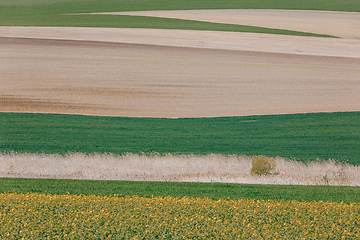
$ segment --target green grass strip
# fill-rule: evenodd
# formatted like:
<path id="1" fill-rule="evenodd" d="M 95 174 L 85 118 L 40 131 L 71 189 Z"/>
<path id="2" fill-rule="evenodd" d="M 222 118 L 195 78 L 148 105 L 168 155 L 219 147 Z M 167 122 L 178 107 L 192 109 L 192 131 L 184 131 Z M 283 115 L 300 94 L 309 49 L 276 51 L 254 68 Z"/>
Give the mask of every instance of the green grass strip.
<path id="1" fill-rule="evenodd" d="M 29 1 L 23 0 L 0 0 L 0 25 L 5 26 L 62 26 L 85 27 L 105 27 L 128 28 L 146 28 L 169 29 L 181 29 L 223 31 L 248 32 L 309 36 L 330 37 L 326 35 L 321 35 L 292 31 L 236 25 L 184 20 L 149 17 L 129 16 L 89 15 L 66 15 L 64 14 L 77 13 L 108 12 L 127 11 L 162 10 L 197 9 L 291 9 L 314 10 L 347 11 L 360 11 L 360 5 L 357 1 L 318 0 L 314 1 L 306 0 L 300 0 L 290 1 L 286 0 L 266 1 L 224 0 L 226 1 L 208 0 L 197 1 L 183 0 L 172 1 L 168 0 L 124 0 L 120 1 L 116 0 L 107 0 L 103 1 L 95 0 L 90 1 L 86 0 L 69 1 L 69 0 L 54 1 L 42 0 Z"/>
<path id="2" fill-rule="evenodd" d="M 322 34 L 309 33 L 297 31 L 250 26 L 231 24 L 214 23 L 201 21 L 185 20 L 166 18 L 135 16 L 109 15 L 70 15 L 66 16 L 60 16 L 54 17 L 46 23 L 46 26 L 59 27 L 93 27 L 116 28 L 144 28 L 167 29 L 194 30 L 220 31 L 237 32 L 248 32 L 257 33 L 274 34 L 319 37 L 335 37 L 333 36 Z M 44 26 L 43 20 L 40 18 L 36 19 L 32 19 L 26 22 L 20 21 L 17 25 L 26 26 Z M 10 25 L 8 22 L 3 25 Z M 11 25 L 14 25 L 13 21 Z"/>
<path id="3" fill-rule="evenodd" d="M 47 114 L 5 113 L 0 113 L 0 152 L 63 154 L 78 152 L 89 154 L 94 153 L 104 153 L 123 154 L 128 152 L 138 154 L 144 153 L 201 154 L 211 154 L 266 155 L 272 157 L 278 156 L 303 161 L 321 159 L 325 160 L 332 159 L 340 161 L 347 161 L 351 164 L 360 165 L 359 151 L 360 147 L 360 112 L 338 112 L 336 113 L 324 113 L 302 114 L 256 116 L 234 117 L 165 119 L 157 118 L 134 118 Z"/>
<path id="4" fill-rule="evenodd" d="M 64 27 L 92 27 L 115 28 L 141 28 L 164 29 L 196 30 L 217 31 L 240 32 L 246 32 L 272 34 L 319 37 L 328 37 L 337 38 L 329 35 L 287 30 L 270 28 L 249 26 L 232 24 L 213 23 L 211 22 L 187 20 L 140 16 L 105 15 L 68 15 L 64 16 L 60 15 L 55 15 L 48 20 L 45 25 L 41 17 L 37 18 L 27 19 L 18 18 L 13 21 L 3 22 L 2 25 L 13 26 L 13 25 L 26 26 L 41 26 Z"/>
<path id="5" fill-rule="evenodd" d="M 6 8 L 17 15 L 33 15 L 34 11 L 49 15 L 53 13 L 64 13 L 105 12 L 128 11 L 165 10 L 179 10 L 202 9 L 281 9 L 304 10 L 319 10 L 360 12 L 360 4 L 358 0 L 270 0 L 254 0 L 250 1 L 246 0 L 199 0 L 195 1 L 191 0 L 107 0 L 77 0 L 75 1 L 69 0 L 2 0 L 0 2 L 1 9 Z M 29 11 L 20 11 L 25 9 Z"/>
<path id="6" fill-rule="evenodd" d="M 83 180 L 27 179 L 5 178 L 0 178 L 0 193 L 8 192 L 19 193 L 32 193 L 89 195 L 108 196 L 116 194 L 120 196 L 133 196 L 135 195 L 143 197 L 160 196 L 187 197 L 204 197 L 214 199 L 243 199 L 284 200 L 289 201 L 293 200 L 302 201 L 316 201 L 343 202 L 347 203 L 356 202 L 360 202 L 360 187 L 330 186 L 305 186 L 283 185 L 264 185 L 242 184 L 210 183 L 195 183 L 155 182 L 105 181 Z"/>

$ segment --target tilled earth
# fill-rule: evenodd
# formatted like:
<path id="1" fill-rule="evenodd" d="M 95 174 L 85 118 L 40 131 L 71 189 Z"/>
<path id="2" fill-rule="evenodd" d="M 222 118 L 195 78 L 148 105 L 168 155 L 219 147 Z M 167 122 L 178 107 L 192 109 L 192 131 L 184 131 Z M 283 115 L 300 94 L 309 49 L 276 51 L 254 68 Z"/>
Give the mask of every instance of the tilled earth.
<path id="1" fill-rule="evenodd" d="M 71 113 L 76 114 L 145 117 L 199 117 L 310 112 L 345 111 L 360 110 L 360 58 L 333 57 L 210 49 L 114 43 L 32 39 L 22 39 L 0 38 L 0 44 L 0 86 L 0 112 L 11 112 Z"/>
<path id="2" fill-rule="evenodd" d="M 135 29 L 77 28 L 23 27 L 0 27 L 0 112 L 28 112 L 141 117 L 198 117 L 235 116 L 265 114 L 283 114 L 311 112 L 360 111 L 360 51 L 358 39 L 301 37 L 264 34 L 177 30 Z"/>

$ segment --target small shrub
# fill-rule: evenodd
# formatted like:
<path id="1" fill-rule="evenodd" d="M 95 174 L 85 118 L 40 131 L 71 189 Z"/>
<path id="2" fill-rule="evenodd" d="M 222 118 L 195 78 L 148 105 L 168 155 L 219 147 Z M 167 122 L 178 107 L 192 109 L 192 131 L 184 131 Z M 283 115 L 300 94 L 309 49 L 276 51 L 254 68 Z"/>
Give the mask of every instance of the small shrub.
<path id="1" fill-rule="evenodd" d="M 251 174 L 258 175 L 271 175 L 278 174 L 276 171 L 276 164 L 274 159 L 266 156 L 254 156 L 252 160 L 252 167 L 250 171 Z"/>

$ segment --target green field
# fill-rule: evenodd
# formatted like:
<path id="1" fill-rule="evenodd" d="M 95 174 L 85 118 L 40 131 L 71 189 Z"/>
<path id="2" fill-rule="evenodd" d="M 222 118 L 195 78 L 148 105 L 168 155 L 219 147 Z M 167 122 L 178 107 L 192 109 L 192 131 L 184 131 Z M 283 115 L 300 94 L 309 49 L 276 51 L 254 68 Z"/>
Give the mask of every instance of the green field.
<path id="1" fill-rule="evenodd" d="M 316 186 L 267 185 L 245 184 L 207 183 L 190 183 L 160 182 L 140 182 L 118 181 L 71 180 L 39 179 L 26 179 L 0 178 L 0 193 L 42 193 L 54 195 L 61 195 L 65 194 L 78 195 L 86 195 L 109 196 L 113 195 L 124 196 L 156 197 L 161 196 L 210 198 L 215 200 L 220 199 L 260 199 L 264 200 L 305 201 L 342 202 L 347 203 L 360 202 L 360 187 Z"/>
<path id="2" fill-rule="evenodd" d="M 360 112 L 340 112 L 336 113 L 323 113 L 258 116 L 180 119 L 142 118 L 109 117 L 45 114 L 5 113 L 0 113 L 0 152 L 63 154 L 78 152 L 90 154 L 95 153 L 105 153 L 122 154 L 126 153 L 147 154 L 151 153 L 194 154 L 207 154 L 214 153 L 219 154 L 258 155 L 277 156 L 300 161 L 332 159 L 356 165 L 360 164 L 359 152 L 360 146 Z"/>
<path id="3" fill-rule="evenodd" d="M 318 36 L 326 36 L 293 31 L 226 24 L 220 24 L 205 22 L 148 17 L 128 16 L 94 15 L 65 15 L 73 13 L 107 12 L 130 11 L 155 10 L 201 9 L 293 9 L 316 10 L 343 11 L 360 11 L 360 6 L 359 1 L 317 0 L 318 1 L 306 0 L 300 0 L 290 1 L 286 0 L 268 1 L 259 1 L 231 0 L 221 1 L 209 0 L 197 1 L 183 0 L 179 1 L 163 0 L 124 0 L 120 1 L 116 0 L 97 1 L 79 0 L 75 1 L 63 0 L 38 0 L 34 1 L 18 0 L 0 0 L 0 25 L 5 26 L 62 26 L 85 27 L 140 28 L 177 29 L 209 30 L 222 31 L 249 32 L 267 33 L 293 35 Z"/>

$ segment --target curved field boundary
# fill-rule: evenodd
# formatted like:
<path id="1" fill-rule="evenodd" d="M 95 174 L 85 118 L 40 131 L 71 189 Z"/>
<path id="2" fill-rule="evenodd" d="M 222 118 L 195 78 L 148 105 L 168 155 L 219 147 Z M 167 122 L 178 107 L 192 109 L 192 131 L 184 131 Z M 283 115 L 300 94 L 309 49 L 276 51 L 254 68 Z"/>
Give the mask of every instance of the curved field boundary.
<path id="1" fill-rule="evenodd" d="M 191 20 L 218 23 L 243 25 L 259 27 L 297 31 L 328 35 L 344 38 L 360 39 L 360 13 L 350 12 L 309 11 L 297 10 L 280 10 L 258 9 L 222 9 L 220 10 L 183 10 L 161 11 L 141 11 L 121 12 L 95 13 L 93 14 L 114 15 L 141 16 Z"/>
<path id="2" fill-rule="evenodd" d="M 239 28 L 239 26 L 212 24 L 208 22 L 185 21 L 183 20 L 156 18 L 128 16 L 107 16 L 103 15 L 81 16 L 72 16 L 68 14 L 103 12 L 143 11 L 156 10 L 175 10 L 214 9 L 282 9 L 305 10 L 340 11 L 359 12 L 360 8 L 356 1 L 349 0 L 337 2 L 327 0 L 305 1 L 301 0 L 291 1 L 281 0 L 265 2 L 260 0 L 254 1 L 239 1 L 235 0 L 217 1 L 213 0 L 199 1 L 192 1 L 188 0 L 174 1 L 165 0 L 155 1 L 148 0 L 144 1 L 135 0 L 126 0 L 122 1 L 110 0 L 102 1 L 100 5 L 95 2 L 82 0 L 76 1 L 63 0 L 61 1 L 48 1 L 44 0 L 30 1 L 16 0 L 18 1 L 10 1 L 6 0 L 0 2 L 0 25 L 7 26 L 62 26 L 85 27 L 102 27 L 125 28 L 160 28 L 208 30 L 227 31 L 259 31 L 255 28 L 249 27 Z"/>
<path id="3" fill-rule="evenodd" d="M 0 29 L 0 37 L 7 38 L 66 40 L 87 41 L 121 43 L 164 46 L 184 47 L 246 51 L 295 54 L 340 57 L 345 57 L 360 58 L 360 50 L 359 48 L 360 40 L 352 39 L 316 38 L 295 36 L 273 35 L 267 34 L 245 33 L 206 31 L 179 30 L 159 29 L 129 29 L 107 28 L 84 28 L 62 27 L 10 27 L 2 26 Z"/>

